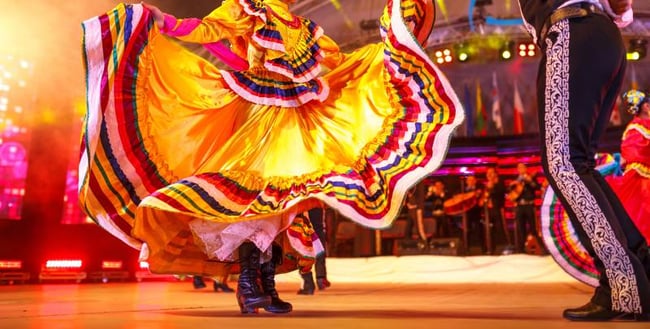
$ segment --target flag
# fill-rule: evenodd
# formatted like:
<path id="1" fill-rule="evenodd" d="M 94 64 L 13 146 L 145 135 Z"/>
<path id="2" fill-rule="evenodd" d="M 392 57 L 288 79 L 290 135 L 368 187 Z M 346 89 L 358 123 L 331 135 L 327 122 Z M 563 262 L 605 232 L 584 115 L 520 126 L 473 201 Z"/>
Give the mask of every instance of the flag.
<path id="1" fill-rule="evenodd" d="M 466 83 L 464 87 L 464 92 L 466 119 L 465 117 L 466 125 L 466 136 L 471 137 L 474 135 L 473 109 L 470 92 L 469 87 Z"/>
<path id="2" fill-rule="evenodd" d="M 524 132 L 523 125 L 523 121 L 524 109 L 520 94 L 518 88 L 517 82 L 515 79 L 514 86 L 514 105 L 513 128 L 513 134 L 521 134 Z"/>
<path id="3" fill-rule="evenodd" d="M 476 81 L 476 131 L 479 136 L 487 136 L 487 113 L 482 101 L 482 95 L 480 83 L 478 79 Z"/>
<path id="4" fill-rule="evenodd" d="M 491 108 L 492 116 L 492 121 L 494 122 L 496 129 L 500 135 L 503 134 L 503 128 L 501 112 L 498 87 L 496 72 L 493 72 L 492 90 L 491 94 L 492 98 L 492 110 Z"/>

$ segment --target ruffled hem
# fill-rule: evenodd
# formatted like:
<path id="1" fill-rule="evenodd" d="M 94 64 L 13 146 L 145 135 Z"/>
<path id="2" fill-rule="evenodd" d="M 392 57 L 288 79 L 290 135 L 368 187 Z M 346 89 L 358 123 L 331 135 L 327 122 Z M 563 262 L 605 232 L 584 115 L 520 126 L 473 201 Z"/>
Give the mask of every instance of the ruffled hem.
<path id="1" fill-rule="evenodd" d="M 243 99 L 255 104 L 293 108 L 302 106 L 312 101 L 317 101 L 322 102 L 326 100 L 329 94 L 329 87 L 326 81 L 321 78 L 312 79 L 306 83 L 302 83 L 290 81 L 283 82 L 277 79 L 261 77 L 253 72 L 239 72 L 221 71 L 222 77 L 228 86 Z"/>

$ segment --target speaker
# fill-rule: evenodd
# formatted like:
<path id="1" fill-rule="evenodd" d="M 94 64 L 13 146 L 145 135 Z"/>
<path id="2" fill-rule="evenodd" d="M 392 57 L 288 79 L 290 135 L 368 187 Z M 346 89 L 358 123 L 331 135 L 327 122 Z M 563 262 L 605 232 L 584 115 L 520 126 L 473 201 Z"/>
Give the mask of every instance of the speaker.
<path id="1" fill-rule="evenodd" d="M 396 252 L 398 256 L 409 255 L 419 255 L 428 254 L 427 250 L 429 245 L 424 241 L 408 239 L 399 240 L 397 247 L 397 251 Z"/>
<path id="2" fill-rule="evenodd" d="M 428 254 L 437 255 L 454 256 L 463 255 L 461 240 L 458 238 L 434 238 L 429 241 L 428 248 Z"/>

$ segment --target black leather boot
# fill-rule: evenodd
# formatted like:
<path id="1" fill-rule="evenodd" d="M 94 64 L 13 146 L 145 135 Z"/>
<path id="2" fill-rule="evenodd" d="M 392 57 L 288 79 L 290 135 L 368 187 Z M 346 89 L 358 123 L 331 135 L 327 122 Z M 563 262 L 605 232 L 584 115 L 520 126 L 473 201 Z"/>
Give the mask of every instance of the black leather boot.
<path id="1" fill-rule="evenodd" d="M 330 287 L 331 285 L 331 284 L 327 279 L 327 278 L 322 277 L 318 277 L 316 283 L 317 281 L 317 286 L 319 290 L 324 290 Z"/>
<path id="2" fill-rule="evenodd" d="M 263 293 L 258 284 L 260 265 L 260 251 L 253 243 L 247 242 L 239 246 L 239 256 L 241 270 L 237 288 L 236 296 L 242 313 L 257 313 L 257 308 L 264 308 L 271 304 L 271 298 Z"/>
<path id="3" fill-rule="evenodd" d="M 303 295 L 313 295 L 315 290 L 315 283 L 314 281 L 312 272 L 308 272 L 308 273 L 301 274 L 301 276 L 303 280 L 303 287 L 298 292 L 298 294 Z"/>
<path id="4" fill-rule="evenodd" d="M 199 289 L 206 288 L 206 285 L 202 277 L 200 276 L 195 276 L 197 275 L 193 276 L 193 285 L 194 289 Z"/>
<path id="5" fill-rule="evenodd" d="M 234 292 L 234 290 L 228 286 L 226 282 L 225 281 L 223 282 L 214 281 L 213 284 L 213 289 L 216 293 L 217 292 L 220 290 L 223 292 L 229 293 Z"/>
<path id="6" fill-rule="evenodd" d="M 594 322 L 615 321 L 627 321 L 634 320 L 634 315 L 609 309 L 591 302 L 577 308 L 564 310 L 563 317 L 568 320 L 575 321 L 590 321 Z"/>
<path id="7" fill-rule="evenodd" d="M 271 261 L 261 264 L 261 279 L 262 289 L 265 294 L 271 298 L 271 304 L 263 308 L 265 311 L 273 313 L 287 313 L 292 311 L 292 304 L 284 301 L 278 297 L 279 295 L 275 287 L 275 276 L 276 264 L 280 264 L 282 259 L 282 249 L 273 245 L 272 254 L 273 252 Z"/>

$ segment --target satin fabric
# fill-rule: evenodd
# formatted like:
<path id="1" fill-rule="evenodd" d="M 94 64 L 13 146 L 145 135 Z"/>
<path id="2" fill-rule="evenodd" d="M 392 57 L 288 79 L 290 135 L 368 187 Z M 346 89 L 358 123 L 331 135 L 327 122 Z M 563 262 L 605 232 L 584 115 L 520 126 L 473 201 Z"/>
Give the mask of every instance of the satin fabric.
<path id="1" fill-rule="evenodd" d="M 362 225 L 377 228 L 389 226 L 398 213 L 406 191 L 440 165 L 446 153 L 452 131 L 463 121 L 462 107 L 448 82 L 406 28 L 405 19 L 421 38 L 430 31 L 432 7 L 427 1 L 389 1 L 382 20 L 384 42 L 363 47 L 354 52 L 343 55 L 329 38 L 320 35 L 317 43 L 301 42 L 294 29 L 278 28 L 284 46 L 312 44 L 311 50 L 299 49 L 300 55 L 314 51 L 312 62 L 324 65 L 316 79 L 327 92 L 325 100 L 314 99 L 298 106 L 263 105 L 241 95 L 247 86 L 237 86 L 223 79 L 234 72 L 221 71 L 164 35 L 154 26 L 147 10 L 138 5 L 118 6 L 115 10 L 84 22 L 84 45 L 88 86 L 88 114 L 82 143 L 80 199 L 85 210 L 106 230 L 142 251 L 153 272 L 205 275 L 223 275 L 228 263 L 237 259 L 236 248 L 243 241 L 252 241 L 264 251 L 276 240 L 287 254 L 280 271 L 295 269 L 300 260 L 317 255 L 319 243 L 305 237 L 291 240 L 295 215 L 324 203 Z M 234 54 L 246 59 L 250 67 L 243 73 L 268 81 L 268 87 L 254 86 L 251 90 L 280 97 L 284 89 L 273 89 L 285 82 L 301 85 L 276 72 L 265 71 L 267 60 L 280 58 L 282 53 L 251 40 L 251 30 L 262 29 L 261 18 L 232 11 L 238 6 L 256 6 L 263 1 L 226 0 L 225 7 L 210 14 L 184 40 L 208 44 L 226 37 Z M 269 7 L 284 17 L 283 8 Z M 309 30 L 318 35 L 318 28 L 312 25 Z M 268 5 L 282 5 L 272 0 Z"/>

